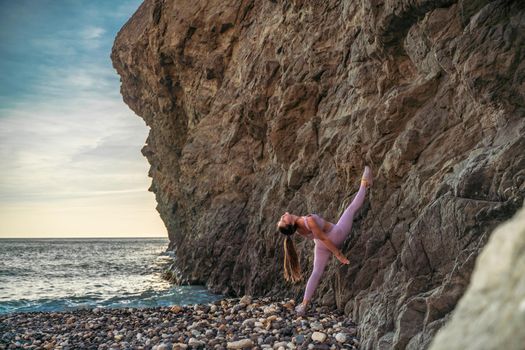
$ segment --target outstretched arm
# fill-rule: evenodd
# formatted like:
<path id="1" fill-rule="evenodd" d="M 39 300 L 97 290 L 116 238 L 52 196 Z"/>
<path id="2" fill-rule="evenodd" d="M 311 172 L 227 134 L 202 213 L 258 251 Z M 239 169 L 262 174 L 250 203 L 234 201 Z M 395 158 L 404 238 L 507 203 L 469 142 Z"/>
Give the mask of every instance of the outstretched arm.
<path id="1" fill-rule="evenodd" d="M 308 221 L 308 225 L 311 229 L 315 237 L 323 242 L 327 248 L 331 251 L 340 262 L 344 264 L 349 264 L 349 261 L 331 241 L 326 235 L 322 229 L 320 228 L 312 217 L 308 217 L 306 220 Z"/>

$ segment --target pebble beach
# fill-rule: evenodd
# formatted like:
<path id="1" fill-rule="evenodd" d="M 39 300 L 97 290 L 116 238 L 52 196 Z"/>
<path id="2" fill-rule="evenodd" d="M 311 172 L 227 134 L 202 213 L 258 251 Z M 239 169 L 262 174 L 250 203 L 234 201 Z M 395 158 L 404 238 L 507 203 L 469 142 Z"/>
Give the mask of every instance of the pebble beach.
<path id="1" fill-rule="evenodd" d="M 280 301 L 269 298 L 252 299 L 249 295 L 242 298 L 223 299 L 212 303 L 180 306 L 145 308 L 103 308 L 85 309 L 63 312 L 37 312 L 4 314 L 0 316 L 0 349 L 151 349 L 155 350 L 196 349 L 356 349 L 360 346 L 356 334 L 356 325 L 340 311 L 312 305 L 305 316 L 296 316 L 294 310 L 295 304 L 293 300 Z"/>

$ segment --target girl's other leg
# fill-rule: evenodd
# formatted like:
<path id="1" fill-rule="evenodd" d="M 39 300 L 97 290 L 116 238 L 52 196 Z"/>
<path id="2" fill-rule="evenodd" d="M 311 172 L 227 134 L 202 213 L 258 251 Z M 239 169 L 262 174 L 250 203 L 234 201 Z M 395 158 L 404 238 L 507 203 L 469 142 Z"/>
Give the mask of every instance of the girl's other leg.
<path id="1" fill-rule="evenodd" d="M 331 255 L 331 253 L 328 249 L 321 246 L 321 243 L 316 242 L 314 252 L 314 265 L 312 273 L 310 276 L 306 286 L 305 295 L 304 293 L 303 303 L 306 303 L 310 301 L 319 283 L 323 273 Z"/>

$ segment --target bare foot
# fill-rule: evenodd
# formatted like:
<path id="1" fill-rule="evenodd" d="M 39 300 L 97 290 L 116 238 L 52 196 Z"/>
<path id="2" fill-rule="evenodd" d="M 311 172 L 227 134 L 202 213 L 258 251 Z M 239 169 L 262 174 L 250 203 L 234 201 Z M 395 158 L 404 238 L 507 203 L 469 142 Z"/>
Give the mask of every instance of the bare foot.
<path id="1" fill-rule="evenodd" d="M 373 182 L 373 177 L 372 172 L 369 166 L 365 166 L 365 168 L 362 176 L 362 180 L 363 180 L 367 183 L 367 187 L 368 187 L 372 186 Z"/>
<path id="2" fill-rule="evenodd" d="M 295 307 L 296 315 L 299 316 L 304 316 L 306 312 L 306 309 L 307 305 L 302 303 Z"/>

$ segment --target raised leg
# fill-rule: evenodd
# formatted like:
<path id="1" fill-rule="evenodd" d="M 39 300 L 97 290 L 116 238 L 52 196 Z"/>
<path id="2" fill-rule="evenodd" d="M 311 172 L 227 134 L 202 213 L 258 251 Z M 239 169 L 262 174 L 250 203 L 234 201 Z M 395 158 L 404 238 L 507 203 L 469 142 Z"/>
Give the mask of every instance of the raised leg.
<path id="1" fill-rule="evenodd" d="M 356 195 L 350 204 L 345 210 L 338 221 L 336 225 L 339 229 L 335 232 L 342 237 L 334 237 L 333 240 L 335 245 L 340 244 L 347 236 L 350 233 L 354 216 L 356 212 L 360 209 L 364 202 L 366 194 L 367 189 L 366 185 L 362 184 L 361 185 Z"/>

